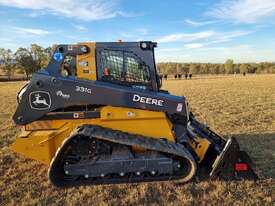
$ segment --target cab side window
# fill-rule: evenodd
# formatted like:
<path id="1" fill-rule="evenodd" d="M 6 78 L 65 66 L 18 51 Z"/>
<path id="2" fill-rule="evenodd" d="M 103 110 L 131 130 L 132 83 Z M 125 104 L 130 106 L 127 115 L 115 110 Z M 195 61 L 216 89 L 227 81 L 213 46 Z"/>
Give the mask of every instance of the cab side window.
<path id="1" fill-rule="evenodd" d="M 147 66 L 143 63 L 138 61 L 138 59 L 133 56 L 128 55 L 130 56 L 125 56 L 124 61 L 125 59 L 125 69 L 126 71 L 125 78 L 127 82 L 136 82 L 145 83 L 150 83 L 150 78 L 149 67 Z"/>
<path id="2" fill-rule="evenodd" d="M 119 84 L 130 86 L 145 86 L 146 89 L 151 87 L 150 71 L 148 66 L 141 60 L 141 58 L 136 55 L 132 52 L 115 50 L 109 50 L 105 49 L 100 51 L 100 67 L 98 75 L 99 79 Z"/>
<path id="3" fill-rule="evenodd" d="M 113 80 L 119 80 L 122 78 L 123 68 L 123 52 L 119 51 L 102 50 L 101 55 L 101 67 L 99 76 L 106 79 L 107 81 L 108 77 L 110 81 Z"/>

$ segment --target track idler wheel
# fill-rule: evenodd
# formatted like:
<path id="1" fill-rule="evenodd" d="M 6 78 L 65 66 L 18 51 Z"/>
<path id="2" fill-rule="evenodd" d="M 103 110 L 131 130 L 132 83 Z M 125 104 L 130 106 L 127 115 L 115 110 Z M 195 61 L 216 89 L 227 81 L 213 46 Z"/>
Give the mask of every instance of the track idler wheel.
<path id="1" fill-rule="evenodd" d="M 178 184 L 182 184 L 187 182 L 191 180 L 196 174 L 197 168 L 197 166 L 194 160 L 188 159 L 186 158 L 181 160 L 179 165 L 176 166 L 181 169 L 177 172 L 182 176 L 180 179 L 176 180 L 173 181 Z"/>

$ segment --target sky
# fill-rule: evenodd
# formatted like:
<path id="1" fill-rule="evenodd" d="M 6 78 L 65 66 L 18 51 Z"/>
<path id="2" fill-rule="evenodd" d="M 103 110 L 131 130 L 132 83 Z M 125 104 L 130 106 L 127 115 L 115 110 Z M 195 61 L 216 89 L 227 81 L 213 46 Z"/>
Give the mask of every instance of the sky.
<path id="1" fill-rule="evenodd" d="M 149 40 L 159 42 L 156 51 L 156 62 L 203 62 L 220 63 L 231 57 L 236 62 L 252 62 L 275 61 L 275 0 L 164 0 L 87 0 L 83 1 L 73 0 L 0 0 L 0 47 L 11 49 L 15 52 L 18 47 L 29 47 L 31 43 L 36 43 L 45 47 L 60 43 L 67 44 L 88 41 L 132 41 Z"/>

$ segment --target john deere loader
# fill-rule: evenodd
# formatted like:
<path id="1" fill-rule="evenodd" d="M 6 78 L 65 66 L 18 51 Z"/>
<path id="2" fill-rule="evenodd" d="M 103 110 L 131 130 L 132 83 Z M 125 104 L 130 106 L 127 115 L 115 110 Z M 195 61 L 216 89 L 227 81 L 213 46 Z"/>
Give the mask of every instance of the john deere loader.
<path id="1" fill-rule="evenodd" d="M 47 165 L 49 179 L 54 186 L 64 187 L 89 184 L 105 184 L 159 181 L 167 180 L 184 183 L 193 179 L 217 178 L 227 180 L 248 178 L 253 179 L 258 178 L 252 168 L 251 161 L 246 152 L 241 151 L 235 138 L 224 139 L 211 130 L 204 124 L 197 121 L 189 109 L 186 98 L 182 96 L 174 96 L 167 91 L 161 90 L 161 81 L 157 72 L 155 62 L 154 49 L 158 44 L 148 41 L 140 42 L 86 42 L 73 45 L 58 45 L 53 53 L 52 57 L 46 69 L 34 73 L 30 82 L 23 87 L 17 96 L 18 106 L 13 118 L 14 122 L 22 127 L 22 132 L 11 147 L 15 151 Z"/>

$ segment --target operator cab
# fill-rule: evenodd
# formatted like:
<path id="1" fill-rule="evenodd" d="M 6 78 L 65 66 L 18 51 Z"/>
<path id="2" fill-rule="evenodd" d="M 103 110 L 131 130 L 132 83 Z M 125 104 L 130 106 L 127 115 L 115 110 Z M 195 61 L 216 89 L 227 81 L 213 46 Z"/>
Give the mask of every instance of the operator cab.
<path id="1" fill-rule="evenodd" d="M 161 82 L 156 70 L 154 52 L 154 48 L 158 45 L 155 43 L 150 41 L 132 42 L 118 42 L 112 42 L 82 43 L 75 45 L 58 45 L 46 70 L 50 73 L 56 73 L 57 70 L 59 75 L 69 78 L 86 79 L 106 82 L 119 85 L 140 89 L 159 91 L 161 86 Z"/>
<path id="2" fill-rule="evenodd" d="M 98 80 L 100 80 L 123 85 L 137 87 L 147 89 L 145 88 L 151 89 L 152 87 L 150 73 L 150 68 L 140 57 L 136 55 L 132 52 L 120 50 L 110 49 L 103 49 L 98 51 L 99 61 L 98 66 L 99 64 L 97 75 L 98 73 Z"/>

